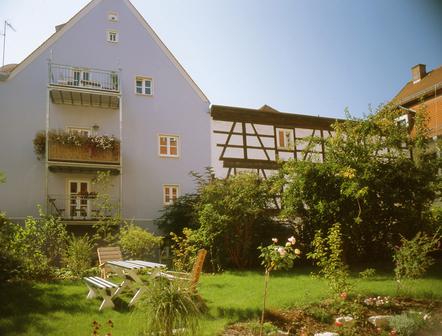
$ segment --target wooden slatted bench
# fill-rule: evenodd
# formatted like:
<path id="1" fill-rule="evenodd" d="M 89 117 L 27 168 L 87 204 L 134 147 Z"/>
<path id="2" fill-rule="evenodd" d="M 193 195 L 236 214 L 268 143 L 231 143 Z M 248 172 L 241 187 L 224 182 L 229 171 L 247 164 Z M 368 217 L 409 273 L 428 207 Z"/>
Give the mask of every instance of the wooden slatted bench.
<path id="1" fill-rule="evenodd" d="M 87 297 L 87 299 L 92 299 L 98 296 L 102 296 L 103 300 L 99 308 L 99 312 L 100 311 L 105 308 L 113 308 L 114 304 L 112 300 L 120 286 L 114 283 L 100 277 L 94 276 L 96 277 L 83 277 L 89 290 Z"/>

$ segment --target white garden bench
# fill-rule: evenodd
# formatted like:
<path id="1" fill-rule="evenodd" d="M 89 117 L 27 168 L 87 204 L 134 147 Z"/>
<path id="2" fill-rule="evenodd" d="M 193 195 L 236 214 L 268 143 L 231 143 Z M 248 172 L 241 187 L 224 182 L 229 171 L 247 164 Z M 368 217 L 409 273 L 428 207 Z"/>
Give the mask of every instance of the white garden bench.
<path id="1" fill-rule="evenodd" d="M 89 292 L 86 299 L 92 299 L 98 296 L 102 296 L 103 300 L 99 308 L 99 312 L 100 311 L 105 308 L 113 308 L 115 304 L 111 301 L 120 287 L 121 286 L 104 279 L 100 277 L 95 276 L 93 277 L 84 277 L 86 284 L 89 289 Z"/>

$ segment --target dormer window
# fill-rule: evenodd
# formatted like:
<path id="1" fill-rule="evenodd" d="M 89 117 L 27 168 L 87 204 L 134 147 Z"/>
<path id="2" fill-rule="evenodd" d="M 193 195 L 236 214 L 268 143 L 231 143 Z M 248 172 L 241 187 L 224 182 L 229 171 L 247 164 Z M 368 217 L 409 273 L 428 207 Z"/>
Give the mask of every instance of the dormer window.
<path id="1" fill-rule="evenodd" d="M 111 22 L 118 22 L 118 14 L 115 12 L 110 12 L 108 15 L 108 20 Z"/>
<path id="2" fill-rule="evenodd" d="M 117 43 L 119 39 L 118 32 L 116 31 L 107 31 L 107 40 L 108 42 Z"/>

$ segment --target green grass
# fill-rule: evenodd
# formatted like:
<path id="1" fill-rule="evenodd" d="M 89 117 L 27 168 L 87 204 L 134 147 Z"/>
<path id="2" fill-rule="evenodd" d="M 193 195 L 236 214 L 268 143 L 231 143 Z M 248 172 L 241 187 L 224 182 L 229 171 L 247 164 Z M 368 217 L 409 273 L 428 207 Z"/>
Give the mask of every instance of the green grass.
<path id="1" fill-rule="evenodd" d="M 90 301 L 86 300 L 87 288 L 81 281 L 62 281 L 50 283 L 30 283 L 0 284 L 0 335 L 91 335 L 92 331 L 91 323 L 95 320 L 104 325 L 109 319 L 115 324 L 111 334 L 115 336 L 121 335 L 128 336 L 138 334 L 139 327 L 143 322 L 143 317 L 137 310 L 127 308 L 128 294 L 116 299 L 116 309 L 98 313 L 99 300 Z M 202 335 L 216 335 L 226 324 L 247 319 L 258 319 L 262 303 L 263 275 L 259 272 L 226 272 L 219 275 L 203 275 L 199 292 L 206 302 L 210 310 L 202 322 Z M 290 273 L 274 273 L 270 277 L 268 308 L 301 307 L 320 300 L 328 295 L 328 289 L 325 281 L 310 278 L 307 268 Z M 385 273 L 368 280 L 355 280 L 354 292 L 364 295 L 394 296 L 396 292 L 396 284 L 391 274 Z M 442 300 L 442 272 L 429 274 L 425 279 L 414 281 L 405 294 L 414 298 Z M 108 331 L 105 327 L 101 335 Z"/>

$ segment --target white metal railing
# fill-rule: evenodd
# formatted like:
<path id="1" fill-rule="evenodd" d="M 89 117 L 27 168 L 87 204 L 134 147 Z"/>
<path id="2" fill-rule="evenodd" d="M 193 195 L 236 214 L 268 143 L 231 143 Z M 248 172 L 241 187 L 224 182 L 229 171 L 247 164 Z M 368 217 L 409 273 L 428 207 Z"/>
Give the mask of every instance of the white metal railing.
<path id="1" fill-rule="evenodd" d="M 73 194 L 69 195 L 51 194 L 48 197 L 48 213 L 54 216 L 59 217 L 65 220 L 97 220 L 104 217 L 111 217 L 119 213 L 119 199 L 114 197 L 108 197 L 104 198 L 98 197 L 96 193 L 89 193 L 87 194 Z"/>
<path id="2" fill-rule="evenodd" d="M 49 66 L 49 84 L 52 85 L 70 87 L 82 88 L 105 91 L 120 92 L 120 78 L 117 71 L 110 71 L 97 69 L 56 64 L 50 63 Z"/>

